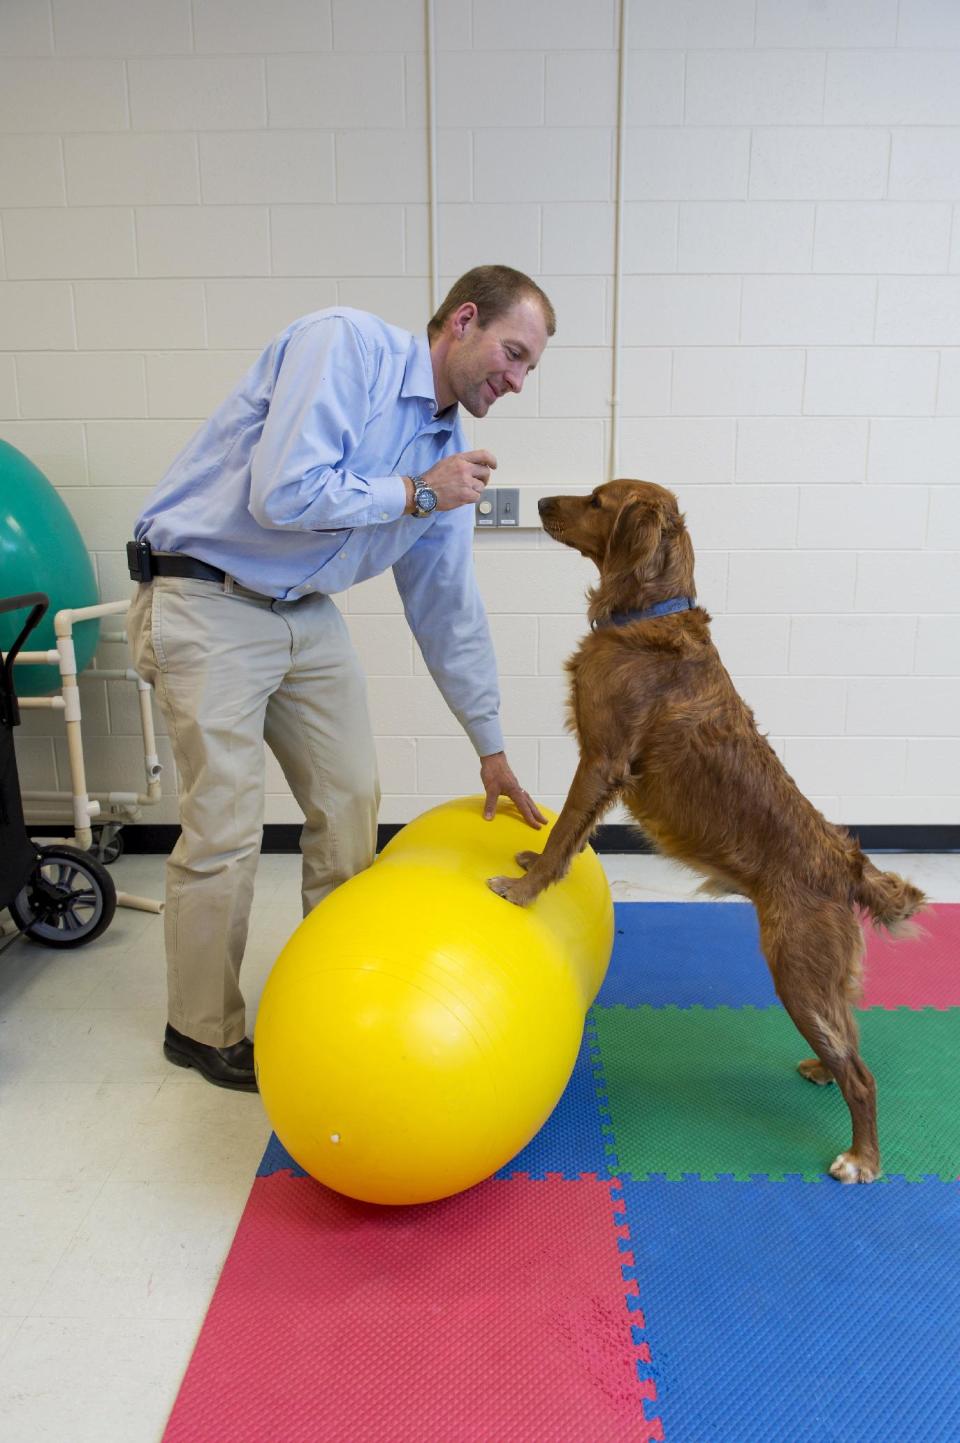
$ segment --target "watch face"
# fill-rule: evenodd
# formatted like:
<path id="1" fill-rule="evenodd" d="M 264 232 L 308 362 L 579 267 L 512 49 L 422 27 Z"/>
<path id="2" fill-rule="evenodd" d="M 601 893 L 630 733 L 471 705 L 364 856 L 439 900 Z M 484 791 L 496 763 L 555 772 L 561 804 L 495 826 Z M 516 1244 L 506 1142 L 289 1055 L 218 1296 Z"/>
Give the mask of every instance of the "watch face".
<path id="1" fill-rule="evenodd" d="M 415 504 L 418 510 L 426 513 L 431 512 L 436 508 L 438 499 L 436 493 L 430 488 L 425 486 L 418 489 L 415 494 Z"/>

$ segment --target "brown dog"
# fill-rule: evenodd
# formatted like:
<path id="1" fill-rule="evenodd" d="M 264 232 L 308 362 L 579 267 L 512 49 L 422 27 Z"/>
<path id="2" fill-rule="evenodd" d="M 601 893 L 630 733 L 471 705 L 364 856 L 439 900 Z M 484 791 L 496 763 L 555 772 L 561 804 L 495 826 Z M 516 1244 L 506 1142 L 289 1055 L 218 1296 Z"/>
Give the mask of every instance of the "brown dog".
<path id="1" fill-rule="evenodd" d="M 571 679 L 571 715 L 581 755 L 567 799 L 542 853 L 522 852 L 516 859 L 526 875 L 489 879 L 493 891 L 522 906 L 563 875 L 608 806 L 620 799 L 662 852 L 706 874 L 708 891 L 744 894 L 759 916 L 761 944 L 782 1003 L 817 1057 L 798 1064 L 803 1077 L 819 1084 L 837 1081 L 852 1116 L 851 1149 L 837 1156 L 829 1171 L 842 1182 L 870 1182 L 880 1171 L 874 1079 L 859 1055 L 858 1032 L 851 1004 L 858 999 L 863 945 L 858 908 L 892 933 L 910 931 L 903 924 L 926 902 L 921 891 L 895 874 L 878 871 L 844 830 L 829 823 L 797 789 L 733 685 L 710 638 L 708 613 L 694 602 L 694 551 L 673 493 L 655 484 L 617 479 L 584 496 L 557 496 L 539 502 L 545 531 L 595 562 L 601 578 L 589 595 L 591 631 L 567 664 Z"/>

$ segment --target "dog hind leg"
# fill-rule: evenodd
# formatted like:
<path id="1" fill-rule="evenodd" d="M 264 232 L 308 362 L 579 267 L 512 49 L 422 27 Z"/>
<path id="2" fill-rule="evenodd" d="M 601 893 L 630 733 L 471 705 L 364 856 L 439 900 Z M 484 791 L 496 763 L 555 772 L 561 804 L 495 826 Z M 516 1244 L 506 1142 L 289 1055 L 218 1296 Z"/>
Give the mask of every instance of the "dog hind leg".
<path id="1" fill-rule="evenodd" d="M 817 1056 L 801 1063 L 798 1070 L 809 1080 L 821 1084 L 836 1080 L 851 1115 L 853 1134 L 850 1149 L 836 1157 L 829 1170 L 841 1182 L 872 1182 L 880 1173 L 880 1162 L 876 1115 L 876 1084 L 860 1055 L 858 1030 L 851 1003 L 858 987 L 864 938 L 855 915 L 841 904 L 823 902 L 794 911 L 787 925 L 781 915 L 773 925 L 761 914 L 761 942 L 779 997 L 795 1025 Z"/>

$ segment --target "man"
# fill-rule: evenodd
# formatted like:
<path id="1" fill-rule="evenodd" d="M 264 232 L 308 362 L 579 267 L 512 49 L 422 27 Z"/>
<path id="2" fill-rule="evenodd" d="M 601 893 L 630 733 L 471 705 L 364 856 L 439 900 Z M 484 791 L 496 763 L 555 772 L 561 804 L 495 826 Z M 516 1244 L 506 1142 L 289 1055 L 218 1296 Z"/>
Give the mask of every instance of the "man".
<path id="1" fill-rule="evenodd" d="M 178 774 L 181 834 L 168 862 L 165 917 L 169 1008 L 163 1049 L 168 1059 L 226 1087 L 256 1089 L 239 976 L 262 830 L 265 737 L 306 817 L 301 837 L 304 912 L 374 860 L 379 790 L 365 682 L 333 595 L 392 566 L 407 618 L 435 681 L 478 752 L 488 820 L 501 793 L 511 798 L 532 828 L 545 820 L 512 771 L 503 750 L 495 660 L 471 561 L 474 508 L 497 462 L 487 450 L 468 451 L 457 408 L 481 418 L 505 391 L 519 392 L 556 327 L 552 305 L 532 279 L 505 266 L 472 269 L 454 285 L 424 335 L 414 336 L 364 312 L 337 307 L 298 319 L 267 347 L 248 374 L 180 454 L 149 499 L 128 549 L 132 577 L 139 581 L 127 627 L 137 670 L 151 683 L 167 723 Z"/>

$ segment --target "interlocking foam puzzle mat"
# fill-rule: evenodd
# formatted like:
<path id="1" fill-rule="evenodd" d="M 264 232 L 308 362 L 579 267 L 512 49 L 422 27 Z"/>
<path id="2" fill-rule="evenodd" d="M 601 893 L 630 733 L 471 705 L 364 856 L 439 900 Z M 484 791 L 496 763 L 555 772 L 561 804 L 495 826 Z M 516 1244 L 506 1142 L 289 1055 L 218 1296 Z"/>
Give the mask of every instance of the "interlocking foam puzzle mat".
<path id="1" fill-rule="evenodd" d="M 777 1003 L 758 945 L 755 913 L 743 903 L 618 903 L 615 954 L 566 1093 L 538 1137 L 494 1179 L 457 1197 L 417 1208 L 379 1208 L 338 1197 L 312 1180 L 271 1138 L 168 1425 L 163 1443 L 716 1443 L 958 1443 L 960 1422 L 960 905 L 941 905 L 924 915 L 924 936 L 898 944 L 870 935 L 861 1026 L 864 1057 L 878 1079 L 885 1178 L 872 1186 L 843 1187 L 825 1169 L 849 1140 L 848 1115 L 836 1088 L 811 1087 L 794 1069 L 809 1051 Z"/>

